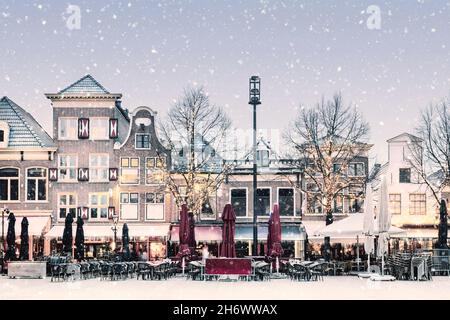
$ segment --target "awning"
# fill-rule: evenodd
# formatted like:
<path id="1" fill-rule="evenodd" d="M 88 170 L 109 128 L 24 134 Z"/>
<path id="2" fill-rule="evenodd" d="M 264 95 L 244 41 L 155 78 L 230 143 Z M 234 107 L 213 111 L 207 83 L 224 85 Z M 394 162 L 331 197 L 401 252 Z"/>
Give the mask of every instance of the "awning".
<path id="1" fill-rule="evenodd" d="M 129 232 L 129 237 L 167 237 L 169 234 L 169 224 L 149 225 L 138 225 L 128 224 Z M 92 238 L 113 237 L 112 225 L 83 225 L 84 234 L 85 238 Z M 59 225 L 51 228 L 51 230 L 44 237 L 51 238 L 62 238 L 63 233 L 64 229 L 64 225 Z M 121 239 L 122 233 L 122 225 L 117 225 L 117 237 Z M 73 237 L 76 233 L 76 225 L 74 222 L 72 229 Z"/>
<path id="2" fill-rule="evenodd" d="M 292 226 L 282 226 L 282 230 L 281 239 L 283 241 L 290 241 L 305 240 L 305 234 L 301 230 L 299 225 Z M 253 240 L 253 226 L 249 225 L 241 226 L 237 224 L 236 229 L 235 241 L 244 241 Z M 266 241 L 268 233 L 268 226 L 258 226 L 258 241 Z"/>
<path id="3" fill-rule="evenodd" d="M 51 223 L 51 219 L 50 216 L 38 216 L 28 217 L 27 215 L 28 224 L 29 222 L 28 228 L 28 232 L 29 236 L 41 236 L 49 227 Z M 20 236 L 21 230 L 21 224 L 23 217 L 19 216 L 16 216 L 16 226 L 15 224 L 16 232 L 16 236 Z M 5 233 L 7 228 L 7 223 L 5 223 Z"/>
<path id="4" fill-rule="evenodd" d="M 324 219 L 320 221 L 316 220 L 308 220 L 304 219 L 303 218 L 302 223 L 304 226 L 308 235 L 310 236 L 314 235 L 315 232 L 325 226 L 325 221 Z"/>
<path id="5" fill-rule="evenodd" d="M 195 235 L 196 241 L 222 241 L 222 228 L 219 226 L 200 226 L 196 225 L 195 228 Z M 170 240 L 174 242 L 179 242 L 179 226 L 173 226 L 171 231 Z"/>
<path id="6" fill-rule="evenodd" d="M 327 236 L 333 239 L 356 239 L 357 236 L 361 237 L 364 235 L 363 230 L 363 226 L 364 214 L 360 213 L 356 213 L 358 214 L 353 214 L 346 218 L 335 222 L 330 225 L 324 227 L 314 232 L 313 236 L 322 238 Z M 404 230 L 403 230 L 392 225 L 388 232 L 390 236 L 406 234 Z M 376 222 L 375 223 L 374 233 L 377 234 L 378 230 L 378 226 Z"/>
<path id="7" fill-rule="evenodd" d="M 436 228 L 404 228 L 406 229 L 402 229 L 406 232 L 406 234 L 396 235 L 391 236 L 394 238 L 407 238 L 428 239 L 437 239 L 438 237 L 438 229 Z M 449 233 L 449 237 L 450 239 L 450 235 Z"/>

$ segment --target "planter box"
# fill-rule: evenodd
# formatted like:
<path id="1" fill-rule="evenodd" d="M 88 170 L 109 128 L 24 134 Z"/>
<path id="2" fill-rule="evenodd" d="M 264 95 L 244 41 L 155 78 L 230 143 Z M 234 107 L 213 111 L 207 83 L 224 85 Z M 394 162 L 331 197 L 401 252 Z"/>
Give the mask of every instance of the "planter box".
<path id="1" fill-rule="evenodd" d="M 218 258 L 214 259 L 206 259 L 205 274 L 208 275 L 229 275 L 250 276 L 252 273 L 252 267 L 250 259 L 232 258 Z"/>
<path id="2" fill-rule="evenodd" d="M 35 262 L 27 261 L 21 262 L 18 261 L 14 262 L 8 262 L 8 277 L 13 278 L 25 278 L 44 279 L 46 276 L 46 262 Z"/>

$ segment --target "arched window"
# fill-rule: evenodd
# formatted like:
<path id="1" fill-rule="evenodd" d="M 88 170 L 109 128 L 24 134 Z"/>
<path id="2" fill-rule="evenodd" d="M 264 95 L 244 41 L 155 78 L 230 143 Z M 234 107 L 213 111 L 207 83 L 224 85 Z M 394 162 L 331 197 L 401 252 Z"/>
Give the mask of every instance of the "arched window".
<path id="1" fill-rule="evenodd" d="M 47 169 L 43 168 L 27 168 L 27 174 L 26 178 L 27 182 L 27 201 L 47 201 Z"/>
<path id="2" fill-rule="evenodd" d="M 0 168 L 0 202 L 16 201 L 20 200 L 19 199 L 19 169 L 15 168 Z"/>

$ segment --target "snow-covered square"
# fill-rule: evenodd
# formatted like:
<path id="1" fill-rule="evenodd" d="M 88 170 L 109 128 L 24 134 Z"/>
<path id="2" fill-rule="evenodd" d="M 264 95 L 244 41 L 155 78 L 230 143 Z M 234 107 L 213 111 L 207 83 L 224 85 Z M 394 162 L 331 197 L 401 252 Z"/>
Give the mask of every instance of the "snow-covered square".
<path id="1" fill-rule="evenodd" d="M 114 281 L 94 279 L 63 282 L 50 282 L 50 278 L 37 280 L 31 279 L 9 279 L 5 277 L 0 278 L 0 285 L 1 289 L 0 300 L 15 299 L 38 299 L 61 300 L 93 299 L 110 300 L 121 299 L 170 300 L 243 300 L 254 299 L 269 300 L 340 299 L 344 300 L 375 299 L 400 299 L 404 300 L 425 299 L 448 299 L 450 284 L 450 277 L 434 277 L 432 281 L 407 281 L 377 282 L 352 276 L 343 276 L 341 277 L 325 277 L 324 281 L 310 282 L 300 282 L 283 279 L 260 282 L 250 282 L 192 281 L 181 278 L 175 278 L 164 281 L 145 281 L 133 279 L 122 281 Z"/>

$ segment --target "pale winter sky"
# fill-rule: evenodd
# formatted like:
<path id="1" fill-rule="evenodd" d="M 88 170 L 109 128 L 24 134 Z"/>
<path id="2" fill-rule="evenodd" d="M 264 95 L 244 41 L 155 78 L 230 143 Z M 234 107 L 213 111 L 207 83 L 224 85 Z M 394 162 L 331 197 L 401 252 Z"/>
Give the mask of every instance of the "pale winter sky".
<path id="1" fill-rule="evenodd" d="M 49 1 L 0 0 L 0 95 L 6 95 L 31 112 L 51 134 L 51 108 L 43 93 L 57 91 L 89 72 L 110 91 L 124 93 L 124 105 L 131 110 L 140 105 L 148 105 L 163 114 L 187 85 L 205 85 L 214 103 L 224 106 L 232 117 L 236 127 L 244 129 L 251 127 L 251 109 L 248 105 L 248 77 L 255 74 L 262 78 L 262 104 L 259 108 L 258 120 L 261 128 L 284 130 L 297 112 L 300 104 L 310 105 L 341 90 L 346 101 L 356 103 L 371 124 L 371 142 L 376 144 L 371 160 L 385 160 L 387 155 L 385 140 L 405 131 L 412 131 L 420 109 L 450 94 L 450 2 L 446 0 L 395 0 L 345 1 L 341 0 L 303 1 L 238 0 L 222 1 L 201 0 L 183 1 L 81 1 Z M 81 11 L 80 29 L 74 22 L 72 12 L 66 12 L 70 4 Z M 380 9 L 380 25 L 375 14 L 369 14 L 369 5 Z M 369 28 L 366 21 L 370 18 L 372 23 Z"/>

